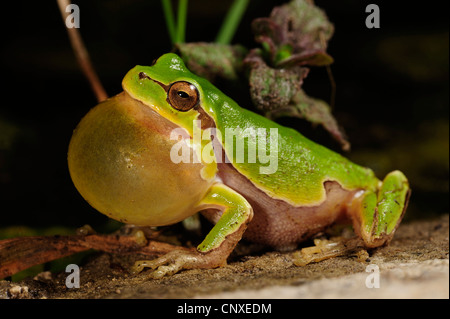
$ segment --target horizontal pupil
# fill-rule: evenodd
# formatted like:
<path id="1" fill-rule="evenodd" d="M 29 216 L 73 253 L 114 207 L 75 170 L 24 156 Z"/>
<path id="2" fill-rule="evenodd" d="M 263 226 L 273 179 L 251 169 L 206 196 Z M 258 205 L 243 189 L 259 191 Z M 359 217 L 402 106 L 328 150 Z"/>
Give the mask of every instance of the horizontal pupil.
<path id="1" fill-rule="evenodd" d="M 189 98 L 189 94 L 185 93 L 187 92 L 182 91 L 178 91 L 177 93 L 179 97 L 184 98 Z"/>

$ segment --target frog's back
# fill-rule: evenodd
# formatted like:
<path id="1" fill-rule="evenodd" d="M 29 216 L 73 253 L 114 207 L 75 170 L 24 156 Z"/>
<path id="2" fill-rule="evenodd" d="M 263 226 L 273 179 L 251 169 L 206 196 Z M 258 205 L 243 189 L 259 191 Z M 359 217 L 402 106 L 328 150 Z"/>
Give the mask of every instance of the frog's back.
<path id="1" fill-rule="evenodd" d="M 271 128 L 277 129 L 276 140 L 270 143 L 278 142 L 278 149 L 273 158 L 276 167 L 271 174 L 261 174 L 260 167 L 266 167 L 270 164 L 260 158 L 256 150 L 256 164 L 236 161 L 236 152 L 231 150 L 238 143 L 239 139 L 243 140 L 245 155 L 249 150 L 249 143 L 255 143 L 244 136 L 246 134 L 236 135 L 236 144 L 223 146 L 228 157 L 233 156 L 232 164 L 236 170 L 245 176 L 255 185 L 271 197 L 286 201 L 295 206 L 314 206 L 324 201 L 326 196 L 324 184 L 327 181 L 336 181 L 346 190 L 376 188 L 378 181 L 372 170 L 356 165 L 339 154 L 307 139 L 296 130 L 282 126 L 264 117 L 240 107 L 231 99 L 227 99 L 215 110 L 217 114 L 216 125 L 223 135 L 223 145 L 225 141 L 226 128 L 240 128 L 243 134 L 246 129 L 253 128 L 256 133 L 258 129 L 264 128 L 269 137 Z M 271 150 L 268 145 L 266 151 Z"/>

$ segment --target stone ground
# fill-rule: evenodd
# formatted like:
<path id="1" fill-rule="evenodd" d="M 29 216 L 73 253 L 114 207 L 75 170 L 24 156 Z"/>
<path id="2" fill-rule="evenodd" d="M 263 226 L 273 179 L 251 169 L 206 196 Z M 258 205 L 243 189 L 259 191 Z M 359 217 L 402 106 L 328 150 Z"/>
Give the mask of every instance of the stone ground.
<path id="1" fill-rule="evenodd" d="M 156 280 L 146 279 L 146 272 L 133 276 L 129 275 L 126 269 L 135 260 L 103 253 L 93 254 L 80 268 L 80 288 L 68 289 L 65 284 L 66 273 L 53 274 L 44 272 L 33 278 L 28 278 L 19 282 L 0 281 L 0 298 L 51 299 L 55 298 L 84 299 L 104 298 L 108 299 L 149 298 L 167 299 L 172 298 L 244 298 L 248 299 L 285 298 L 449 298 L 449 215 L 435 219 L 415 221 L 401 224 L 394 239 L 389 246 L 370 252 L 370 257 L 362 263 L 354 256 L 343 256 L 299 267 L 292 264 L 292 253 L 266 252 L 236 255 L 229 262 L 227 266 L 217 269 L 184 271 L 173 276 Z M 378 283 L 379 287 L 367 288 Z"/>

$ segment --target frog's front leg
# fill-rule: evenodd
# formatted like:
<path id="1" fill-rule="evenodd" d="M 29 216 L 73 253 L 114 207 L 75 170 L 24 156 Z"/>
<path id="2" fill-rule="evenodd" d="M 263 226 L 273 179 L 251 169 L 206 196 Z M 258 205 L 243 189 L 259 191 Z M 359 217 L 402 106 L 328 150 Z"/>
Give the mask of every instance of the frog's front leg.
<path id="1" fill-rule="evenodd" d="M 207 209 L 217 209 L 222 211 L 222 216 L 211 230 L 204 240 L 196 249 L 190 250 L 175 250 L 163 256 L 153 260 L 141 261 L 137 261 L 130 271 L 133 273 L 141 272 L 144 268 L 150 268 L 155 269 L 151 274 L 151 278 L 160 278 L 166 275 L 172 275 L 183 269 L 214 268 L 225 265 L 228 257 L 240 240 L 253 216 L 253 209 L 244 197 L 225 185 L 218 183 L 212 186 L 205 196 L 196 207 L 196 211 Z"/>
<path id="2" fill-rule="evenodd" d="M 350 205 L 348 213 L 353 220 L 353 226 L 355 231 L 363 240 L 366 248 L 373 248 L 381 246 L 388 243 L 392 238 L 406 210 L 410 194 L 409 182 L 401 171 L 393 171 L 387 175 L 376 192 L 369 190 L 359 192 Z"/>

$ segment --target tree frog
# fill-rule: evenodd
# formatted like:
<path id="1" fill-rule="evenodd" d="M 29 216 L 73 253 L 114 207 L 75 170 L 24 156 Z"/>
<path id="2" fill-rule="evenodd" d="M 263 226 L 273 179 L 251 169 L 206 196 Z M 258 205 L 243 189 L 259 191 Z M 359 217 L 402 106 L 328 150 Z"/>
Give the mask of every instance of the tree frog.
<path id="1" fill-rule="evenodd" d="M 173 53 L 162 55 L 152 66 L 136 66 L 127 73 L 122 82 L 123 92 L 99 104 L 88 112 L 74 131 L 68 150 L 68 164 L 71 177 L 80 194 L 98 211 L 124 223 L 147 226 L 161 226 L 176 223 L 200 212 L 215 224 L 195 250 L 175 250 L 154 260 L 137 262 L 133 269 L 139 271 L 146 267 L 153 268 L 154 278 L 172 274 L 184 269 L 219 267 L 226 264 L 227 258 L 242 238 L 283 250 L 294 249 L 297 244 L 325 229 L 336 222 L 349 221 L 368 249 L 389 243 L 405 212 L 410 192 L 408 181 L 401 171 L 392 171 L 381 182 L 371 170 L 355 164 L 340 155 L 306 138 L 296 130 L 285 127 L 243 108 L 205 79 L 190 72 L 180 57 Z"/>

